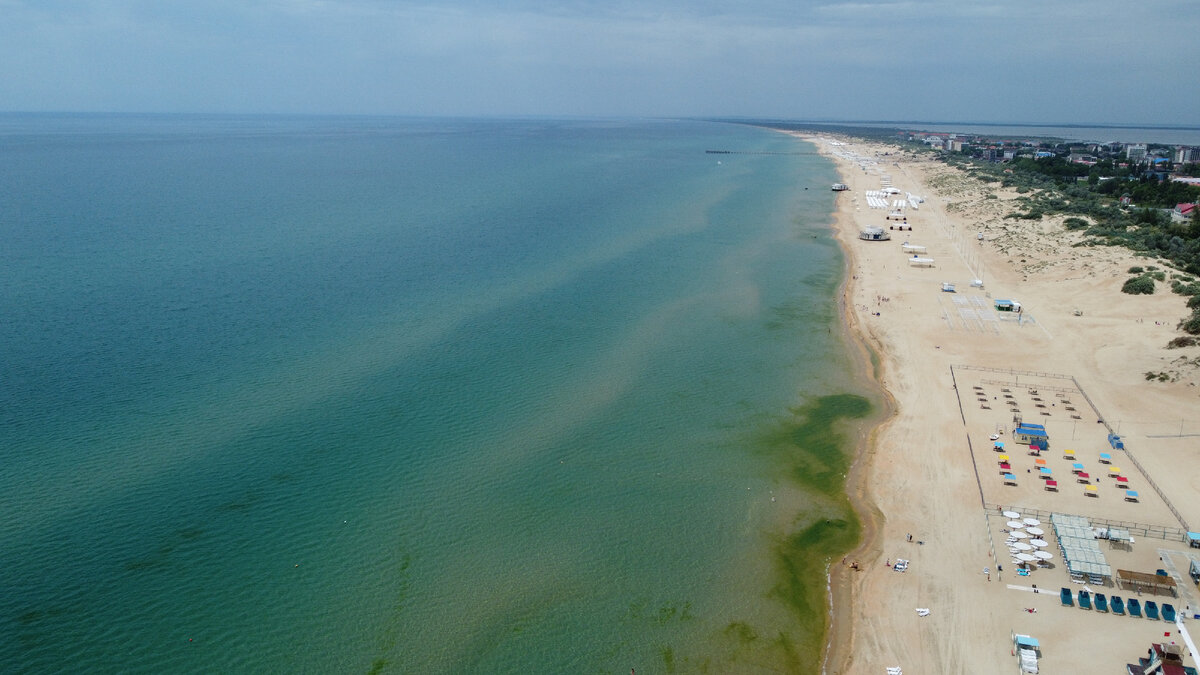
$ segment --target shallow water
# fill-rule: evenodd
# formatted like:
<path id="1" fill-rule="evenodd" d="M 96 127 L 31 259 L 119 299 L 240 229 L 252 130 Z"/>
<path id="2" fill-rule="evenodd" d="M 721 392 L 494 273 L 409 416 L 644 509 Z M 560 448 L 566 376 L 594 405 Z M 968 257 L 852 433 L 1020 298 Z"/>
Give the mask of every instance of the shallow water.
<path id="1" fill-rule="evenodd" d="M 869 414 L 839 335 L 834 297 L 843 263 L 828 230 L 834 169 L 811 154 L 705 154 L 706 149 L 783 152 L 807 149 L 792 138 L 743 126 L 674 122 L 409 120 L 361 118 L 6 116 L 0 125 L 0 257 L 5 279 L 0 330 L 0 499 L 9 517 L 0 526 L 0 657 L 16 671 L 491 672 L 764 671 L 813 665 L 825 621 L 823 561 L 858 538 L 840 485 L 848 464 L 841 422 Z"/>

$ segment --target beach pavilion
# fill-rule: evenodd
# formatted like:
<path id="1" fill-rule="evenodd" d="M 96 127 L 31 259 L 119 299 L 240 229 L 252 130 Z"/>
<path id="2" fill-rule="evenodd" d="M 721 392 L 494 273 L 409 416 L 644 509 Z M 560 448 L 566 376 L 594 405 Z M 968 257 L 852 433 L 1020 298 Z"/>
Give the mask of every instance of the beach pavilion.
<path id="1" fill-rule="evenodd" d="M 1162 592 L 1171 595 L 1177 595 L 1177 584 L 1175 578 L 1165 575 L 1151 574 L 1121 569 L 1117 569 L 1117 586 L 1124 584 L 1126 588 L 1140 592 L 1146 590 L 1156 593 Z"/>

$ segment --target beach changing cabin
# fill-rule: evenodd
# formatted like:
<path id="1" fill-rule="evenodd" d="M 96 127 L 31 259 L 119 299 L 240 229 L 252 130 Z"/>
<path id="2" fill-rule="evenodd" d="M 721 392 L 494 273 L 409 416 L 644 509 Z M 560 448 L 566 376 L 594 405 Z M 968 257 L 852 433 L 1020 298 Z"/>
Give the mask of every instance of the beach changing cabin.
<path id="1" fill-rule="evenodd" d="M 885 241 L 890 239 L 890 234 L 882 228 L 876 227 L 866 227 L 861 230 L 859 235 L 860 239 L 868 241 Z"/>

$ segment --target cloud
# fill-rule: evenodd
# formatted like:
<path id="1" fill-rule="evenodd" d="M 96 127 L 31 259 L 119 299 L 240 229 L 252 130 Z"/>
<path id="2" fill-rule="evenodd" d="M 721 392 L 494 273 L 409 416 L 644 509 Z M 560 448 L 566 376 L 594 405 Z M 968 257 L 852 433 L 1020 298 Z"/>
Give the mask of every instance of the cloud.
<path id="1" fill-rule="evenodd" d="M 1015 2 L 764 0 L 739 4 L 709 0 L 601 0 L 412 2 L 403 0 L 299 0 L 176 2 L 120 0 L 21 2 L 7 0 L 0 28 L 0 98 L 15 108 L 448 114 L 743 115 L 852 118 L 941 117 L 949 113 L 981 120 L 1002 112 L 1013 122 L 1066 114 L 1084 121 L 1106 121 L 1115 98 L 1131 99 L 1122 113 L 1146 121 L 1196 121 L 1200 93 L 1178 90 L 1192 78 L 1200 16 L 1185 0 Z M 1171 91 L 1171 108 L 1149 103 Z"/>

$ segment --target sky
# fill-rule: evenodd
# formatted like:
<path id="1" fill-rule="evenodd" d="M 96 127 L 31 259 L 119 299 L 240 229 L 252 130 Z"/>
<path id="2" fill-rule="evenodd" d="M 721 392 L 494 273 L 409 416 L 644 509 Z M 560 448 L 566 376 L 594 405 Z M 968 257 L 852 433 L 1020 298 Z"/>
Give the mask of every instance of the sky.
<path id="1" fill-rule="evenodd" d="M 736 117 L 818 120 L 1200 125 L 1200 4 L 1195 0 L 881 0 L 441 0 L 0 0 L 0 111 L 455 115 L 466 116 Z"/>

